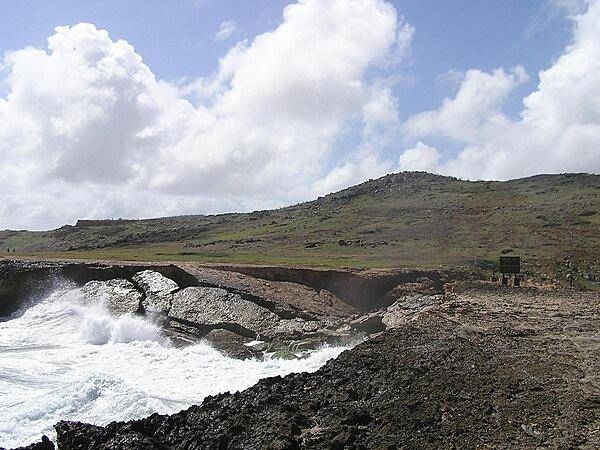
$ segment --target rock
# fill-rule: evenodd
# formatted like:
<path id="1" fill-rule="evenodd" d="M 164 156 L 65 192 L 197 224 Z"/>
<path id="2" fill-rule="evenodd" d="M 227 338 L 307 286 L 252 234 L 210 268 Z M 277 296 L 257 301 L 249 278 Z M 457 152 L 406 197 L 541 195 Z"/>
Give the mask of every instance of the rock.
<path id="1" fill-rule="evenodd" d="M 325 325 L 323 322 L 311 320 L 307 321 L 297 318 L 292 320 L 284 319 L 280 319 L 277 324 L 262 332 L 261 335 L 264 338 L 273 339 L 278 336 L 287 336 L 291 337 L 296 336 L 296 340 L 300 336 L 310 333 L 315 332 Z"/>
<path id="2" fill-rule="evenodd" d="M 40 442 L 34 443 L 27 446 L 15 448 L 14 450 L 55 450 L 55 447 L 53 442 L 45 435 L 43 435 Z"/>
<path id="3" fill-rule="evenodd" d="M 164 276 L 158 272 L 151 270 L 145 270 L 135 274 L 132 278 L 134 282 L 138 284 L 145 293 L 147 295 L 165 296 L 179 289 L 179 287 L 176 282 Z"/>
<path id="4" fill-rule="evenodd" d="M 136 313 L 140 306 L 142 295 L 134 286 L 132 283 L 124 279 L 113 279 L 105 281 L 90 281 L 80 288 L 84 303 L 92 303 L 100 301 L 112 312 L 116 314 Z"/>
<path id="5" fill-rule="evenodd" d="M 591 384 L 582 383 L 582 375 L 594 376 L 599 362 L 596 332 L 600 327 L 600 304 L 597 293 L 586 294 L 567 292 L 558 297 L 553 292 L 498 289 L 491 292 L 471 290 L 457 295 L 462 308 L 447 308 L 443 302 L 399 327 L 384 332 L 343 353 L 314 372 L 267 378 L 242 391 L 207 397 L 202 404 L 169 416 L 155 414 L 143 419 L 126 422 L 113 422 L 103 427 L 71 422 L 57 424 L 57 443 L 64 449 L 119 449 L 284 448 L 330 449 L 335 448 L 418 448 L 437 449 L 460 448 L 600 448 L 598 405 L 600 400 Z M 524 327 L 536 329 L 539 333 L 516 337 L 513 332 Z M 566 329 L 576 341 L 556 338 L 556 333 Z M 427 300 L 405 299 L 405 306 Z M 292 356 L 282 351 L 279 356 Z"/>
<path id="6" fill-rule="evenodd" d="M 172 294 L 160 296 L 153 294 L 149 294 L 142 302 L 142 306 L 146 314 L 151 316 L 168 315 L 170 311 L 171 307 L 172 299 Z"/>
<path id="7" fill-rule="evenodd" d="M 240 295 L 231 293 L 221 288 L 205 287 L 190 287 L 173 294 L 172 304 L 169 314 L 170 319 L 183 322 L 209 331 L 216 328 L 222 328 L 253 339 L 262 332 L 277 325 L 280 319 L 277 315 L 267 309 L 241 297 Z"/>
<path id="8" fill-rule="evenodd" d="M 386 326 L 382 320 L 382 315 L 379 313 L 375 313 L 360 317 L 350 322 L 351 328 L 365 333 L 370 334 L 377 333 L 385 330 Z"/>
<path id="9" fill-rule="evenodd" d="M 281 349 L 272 353 L 272 357 L 276 359 L 293 360 L 299 359 L 297 355 L 291 351 L 289 350 Z"/>
<path id="10" fill-rule="evenodd" d="M 433 280 L 424 277 L 414 281 L 416 282 L 401 283 L 386 293 L 384 297 L 388 302 L 390 304 L 397 300 L 407 296 L 416 294 L 433 295 L 437 293 L 437 291 Z"/>
<path id="11" fill-rule="evenodd" d="M 251 346 L 245 345 L 251 342 L 251 339 L 247 338 L 226 330 L 220 329 L 216 329 L 210 331 L 204 338 L 209 345 L 229 357 L 239 359 L 262 358 L 262 352 L 259 350 Z"/>
<path id="12" fill-rule="evenodd" d="M 141 303 L 145 312 L 152 316 L 163 315 L 167 315 L 170 311 L 172 299 L 172 293 L 178 290 L 179 286 L 172 280 L 153 270 L 145 270 L 134 274 L 133 279 L 143 290 L 146 296 Z"/>
<path id="13" fill-rule="evenodd" d="M 301 352 L 303 351 L 314 350 L 324 345 L 327 339 L 327 337 L 321 334 L 321 335 L 305 338 L 298 341 L 293 342 L 290 346 L 293 351 L 297 351 Z"/>
<path id="14" fill-rule="evenodd" d="M 413 319 L 423 312 L 433 307 L 436 303 L 440 303 L 443 297 L 439 295 L 424 295 L 416 294 L 401 298 L 385 310 L 382 317 L 382 324 L 388 328 L 395 328 Z"/>

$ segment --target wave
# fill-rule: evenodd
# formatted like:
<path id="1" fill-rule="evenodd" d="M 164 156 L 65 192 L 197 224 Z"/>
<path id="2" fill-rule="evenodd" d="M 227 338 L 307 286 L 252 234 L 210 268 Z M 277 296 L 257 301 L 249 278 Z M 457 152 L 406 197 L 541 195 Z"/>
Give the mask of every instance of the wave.
<path id="1" fill-rule="evenodd" d="M 181 348 L 173 347 L 157 325 L 140 317 L 129 315 L 113 316 L 101 304 L 83 305 L 77 289 L 56 292 L 18 317 L 0 324 L 0 446 L 11 447 L 27 444 L 45 434 L 54 438 L 53 425 L 60 420 L 77 420 L 102 425 L 110 422 L 140 418 L 155 412 L 164 414 L 173 413 L 199 403 L 208 395 L 245 389 L 264 377 L 316 370 L 328 360 L 337 356 L 344 348 L 327 347 L 313 352 L 307 358 L 298 360 L 267 359 L 263 361 L 230 359 L 203 343 Z"/>

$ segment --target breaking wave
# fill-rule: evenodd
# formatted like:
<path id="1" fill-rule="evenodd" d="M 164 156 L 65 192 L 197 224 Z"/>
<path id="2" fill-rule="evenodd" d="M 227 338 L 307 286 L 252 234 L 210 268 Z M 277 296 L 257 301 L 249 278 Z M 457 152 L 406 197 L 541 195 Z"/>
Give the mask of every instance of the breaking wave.
<path id="1" fill-rule="evenodd" d="M 258 382 L 261 378 L 298 372 L 316 370 L 328 360 L 337 356 L 344 348 L 327 347 L 313 352 L 306 359 L 292 360 L 268 359 L 263 361 L 230 359 L 203 343 L 181 348 L 173 347 L 158 326 L 142 318 L 129 315 L 113 316 L 101 304 L 81 305 L 76 290 L 57 292 L 12 320 L 0 323 L 0 447 L 16 447 L 38 440 L 43 433 L 54 439 L 53 425 L 60 420 L 78 420 L 101 425 L 109 422 L 140 418 L 153 413 L 173 413 L 201 402 L 204 397 L 222 392 L 242 390 Z"/>

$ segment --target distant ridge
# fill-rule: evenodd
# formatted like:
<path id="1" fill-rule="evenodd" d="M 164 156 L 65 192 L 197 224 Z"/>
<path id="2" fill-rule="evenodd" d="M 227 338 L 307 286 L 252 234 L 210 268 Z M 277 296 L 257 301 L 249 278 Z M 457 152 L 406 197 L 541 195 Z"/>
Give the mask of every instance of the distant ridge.
<path id="1" fill-rule="evenodd" d="M 76 225 L 45 232 L 0 232 L 0 247 L 16 248 L 18 254 L 43 256 L 161 260 L 188 260 L 212 262 L 287 264 L 340 267 L 367 267 L 463 265 L 482 268 L 491 267 L 500 252 L 516 252 L 522 255 L 526 269 L 539 277 L 552 278 L 573 270 L 582 283 L 600 281 L 600 176 L 588 174 L 545 174 L 508 181 L 470 181 L 422 172 L 402 172 L 387 175 L 307 202 L 275 210 L 222 214 L 210 216 L 198 215 L 139 220 L 79 220 Z"/>

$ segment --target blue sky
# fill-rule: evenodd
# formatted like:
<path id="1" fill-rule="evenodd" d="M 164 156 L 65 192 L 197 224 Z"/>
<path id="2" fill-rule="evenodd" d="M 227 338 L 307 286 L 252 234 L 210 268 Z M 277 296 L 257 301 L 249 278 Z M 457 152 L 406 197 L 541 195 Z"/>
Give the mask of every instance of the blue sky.
<path id="1" fill-rule="evenodd" d="M 309 199 L 396 170 L 422 170 L 473 179 L 507 179 L 543 172 L 600 171 L 600 108 L 596 101 L 600 80 L 600 0 L 542 0 L 536 1 L 444 0 L 285 0 L 74 1 L 4 0 L 0 4 L 0 123 L 0 228 L 50 228 L 84 217 L 147 217 L 176 214 L 239 211 L 275 207 Z"/>
<path id="2" fill-rule="evenodd" d="M 173 1 L 155 0 L 121 1 L 89 0 L 85 1 L 3 0 L 0 4 L 0 41 L 2 51 L 19 49 L 28 46 L 42 47 L 56 26 L 88 22 L 107 30 L 113 39 L 124 39 L 130 42 L 157 76 L 168 80 L 209 75 L 217 69 L 218 61 L 237 40 L 248 39 L 274 28 L 280 22 L 283 9 L 290 0 L 177 0 Z M 406 72 L 414 77 L 414 84 L 402 87 L 402 112 L 406 115 L 436 106 L 454 86 L 439 81 L 440 76 L 450 70 L 462 71 L 475 67 L 485 70 L 521 64 L 531 75 L 547 67 L 561 52 L 570 39 L 570 26 L 562 12 L 557 11 L 546 25 L 532 34 L 527 33 L 533 24 L 542 21 L 540 17 L 548 7 L 548 2 L 541 0 L 522 1 L 466 0 L 451 2 L 446 0 L 400 1 L 392 1 L 396 8 L 417 30 L 412 44 L 413 64 Z M 239 29 L 228 39 L 216 42 L 213 38 L 222 22 L 233 20 Z M 537 81 L 534 77 L 514 94 L 513 113 L 520 107 L 519 95 L 534 88 Z"/>

